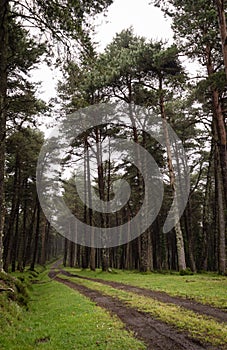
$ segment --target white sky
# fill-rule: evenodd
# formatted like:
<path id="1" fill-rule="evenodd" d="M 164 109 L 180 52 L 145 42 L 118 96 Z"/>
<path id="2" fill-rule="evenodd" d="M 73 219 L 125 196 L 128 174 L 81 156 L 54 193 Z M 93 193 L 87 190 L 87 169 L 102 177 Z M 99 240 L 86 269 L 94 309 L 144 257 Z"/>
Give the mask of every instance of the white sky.
<path id="1" fill-rule="evenodd" d="M 99 15 L 95 23 L 97 23 L 95 40 L 99 43 L 98 48 L 101 52 L 109 42 L 110 43 L 115 34 L 120 32 L 132 26 L 136 35 L 144 36 L 149 39 L 158 40 L 162 39 L 167 40 L 171 43 L 172 35 L 170 24 L 170 20 L 165 19 L 163 13 L 152 5 L 149 5 L 149 0 L 115 0 L 113 4 L 109 7 L 106 18 L 102 15 Z M 55 88 L 59 77 L 56 71 L 52 71 L 46 66 L 42 65 L 42 67 L 34 72 L 32 76 L 32 81 L 43 81 L 40 90 L 39 88 L 40 97 L 46 101 L 56 96 L 56 92 Z"/>
<path id="2" fill-rule="evenodd" d="M 123 30 L 132 26 L 134 27 L 135 34 L 149 38 L 156 39 L 167 39 L 170 41 L 172 38 L 172 33 L 170 25 L 171 24 L 170 20 L 165 19 L 163 14 L 160 9 L 156 8 L 152 5 L 149 5 L 149 0 L 115 0 L 113 4 L 109 8 L 107 18 L 102 19 L 104 15 L 98 17 L 97 24 L 101 22 L 101 25 L 97 25 L 97 32 L 96 39 L 100 42 L 99 49 L 102 51 L 115 35 Z"/>

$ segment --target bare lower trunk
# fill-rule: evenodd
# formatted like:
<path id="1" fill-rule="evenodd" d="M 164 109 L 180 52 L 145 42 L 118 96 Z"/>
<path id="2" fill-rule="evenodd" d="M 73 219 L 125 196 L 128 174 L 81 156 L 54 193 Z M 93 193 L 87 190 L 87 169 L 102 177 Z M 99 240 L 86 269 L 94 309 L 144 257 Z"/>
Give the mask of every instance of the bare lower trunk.
<path id="1" fill-rule="evenodd" d="M 27 241 L 25 245 L 25 250 L 23 258 L 23 269 L 24 269 L 26 265 L 29 261 L 31 257 L 31 252 L 33 236 L 33 229 L 35 221 L 36 214 L 37 210 L 38 202 L 39 201 L 35 200 L 35 204 L 33 210 L 32 215 L 29 226 L 28 232 L 26 236 L 27 236 Z"/>
<path id="2" fill-rule="evenodd" d="M 75 255 L 76 249 L 75 249 L 76 247 L 74 242 L 70 241 L 70 250 L 69 261 L 69 265 L 71 268 L 75 267 L 75 260 L 76 256 Z"/>
<path id="3" fill-rule="evenodd" d="M 5 193 L 4 186 L 5 164 L 5 147 L 6 125 L 6 108 L 7 86 L 7 61 L 8 53 L 7 55 L 8 45 L 8 0 L 0 0 L 0 271 L 3 271 L 3 239 L 5 219 Z"/>
<path id="4" fill-rule="evenodd" d="M 217 132 L 218 142 L 220 161 L 221 174 L 223 185 L 224 192 L 225 196 L 225 204 L 227 209 L 227 140 L 226 127 L 224 118 L 221 106 L 219 99 L 219 93 L 216 89 L 212 92 L 213 104 L 215 121 Z"/>
<path id="5" fill-rule="evenodd" d="M 41 208 L 37 198 L 37 207 L 36 224 L 36 228 L 34 240 L 34 246 L 33 250 L 32 259 L 30 267 L 31 270 L 34 271 L 35 266 L 37 258 L 38 252 L 39 239 L 40 233 L 40 224 Z"/>
<path id="6" fill-rule="evenodd" d="M 160 100 L 160 107 L 161 115 L 163 122 L 163 126 L 166 145 L 167 157 L 168 167 L 170 180 L 170 184 L 172 189 L 173 196 L 175 197 L 176 192 L 176 188 L 175 175 L 173 166 L 172 155 L 169 137 L 169 133 L 167 128 L 166 111 L 165 113 L 164 99 L 162 93 L 161 93 Z M 184 240 L 180 222 L 179 220 L 178 205 L 175 199 L 174 214 L 175 227 L 176 241 L 177 248 L 178 266 L 179 270 L 185 270 L 186 268 L 185 250 L 184 245 Z M 160 77 L 159 86 L 160 93 L 161 92 L 162 92 L 162 77 Z"/>
<path id="7" fill-rule="evenodd" d="M 185 256 L 184 245 L 183 234 L 181 228 L 180 222 L 179 221 L 176 225 L 175 223 L 176 241 L 177 247 L 178 265 L 179 271 L 187 269 L 186 268 Z"/>
<path id="8" fill-rule="evenodd" d="M 218 246 L 219 268 L 218 266 L 219 273 L 224 274 L 226 270 L 226 252 L 225 231 L 225 223 L 223 199 L 223 193 L 221 177 L 221 172 L 219 168 L 217 167 L 216 172 L 217 170 L 217 186 L 218 206 L 218 234 L 219 232 Z"/>
<path id="9" fill-rule="evenodd" d="M 68 248 L 68 240 L 66 237 L 64 240 L 64 251 L 63 262 L 63 266 L 66 267 L 67 265 Z"/>
<path id="10" fill-rule="evenodd" d="M 27 188 L 28 182 L 26 178 L 23 183 L 23 195 L 24 199 L 23 204 L 23 223 L 20 235 L 20 237 L 18 245 L 18 262 L 17 269 L 21 272 L 23 272 L 23 259 L 25 254 L 26 246 L 26 235 L 27 217 L 27 211 L 28 207 L 27 198 Z"/>
<path id="11" fill-rule="evenodd" d="M 140 236 L 141 246 L 141 251 L 140 268 L 140 272 L 147 272 L 148 270 L 148 238 L 149 232 L 147 231 Z"/>
<path id="12" fill-rule="evenodd" d="M 218 267 L 219 273 L 224 274 L 226 270 L 226 250 L 225 229 L 225 225 L 224 204 L 223 187 L 222 176 L 219 149 L 216 145 L 215 148 L 215 179 L 217 195 L 217 226 L 218 238 L 217 236 L 218 242 L 217 246 L 218 250 Z M 214 122 L 214 133 L 217 138 L 217 130 Z"/>
<path id="13" fill-rule="evenodd" d="M 224 117 L 220 100 L 219 92 L 217 88 L 211 88 L 212 100 L 213 113 L 215 126 L 216 130 L 216 140 L 219 148 L 220 162 L 222 175 L 222 179 L 224 192 L 225 205 L 227 209 L 227 137 L 225 119 Z M 206 61 L 208 76 L 212 77 L 215 72 L 212 59 L 212 49 L 208 44 L 206 48 L 207 63 Z"/>
<path id="14" fill-rule="evenodd" d="M 90 161 L 89 150 L 87 138 L 86 136 L 85 141 L 85 148 L 86 152 L 85 161 L 84 167 L 86 168 L 85 175 L 85 182 L 87 176 L 87 191 L 89 208 L 88 209 L 88 221 L 90 228 L 93 226 L 93 216 L 92 203 L 91 186 L 91 182 L 90 165 Z M 96 266 L 95 255 L 96 257 L 96 252 L 94 246 L 94 235 L 92 231 L 91 239 L 90 258 L 90 269 L 93 271 L 95 271 Z"/>
<path id="15" fill-rule="evenodd" d="M 199 269 L 206 270 L 207 270 L 208 266 L 208 242 L 210 234 L 210 229 L 212 222 L 210 216 L 210 204 L 211 200 L 212 178 L 212 170 L 213 164 L 214 144 L 214 140 L 212 140 L 211 149 L 210 151 L 209 162 L 208 170 L 206 180 L 206 184 L 204 200 L 203 205 L 203 214 L 202 225 L 203 229 L 202 238 L 202 245 L 200 254 L 199 265 Z"/>
<path id="16" fill-rule="evenodd" d="M 15 247 L 15 240 L 17 240 L 15 226 L 16 219 L 18 215 L 19 207 L 19 203 L 20 193 L 19 195 L 20 187 L 20 167 L 19 160 L 18 156 L 16 157 L 15 166 L 14 181 L 12 191 L 13 189 L 13 193 L 11 209 L 9 218 L 8 223 L 8 229 L 6 230 L 7 242 L 8 242 L 4 262 L 4 269 L 7 273 L 8 271 L 9 267 L 11 260 L 12 262 L 12 257 L 15 252 L 14 253 Z"/>
<path id="17" fill-rule="evenodd" d="M 46 262 L 46 255 L 47 248 L 46 250 L 47 241 L 47 237 L 49 229 L 49 224 L 46 218 L 44 217 L 42 222 L 41 237 L 41 257 L 40 261 L 41 265 L 45 266 Z"/>

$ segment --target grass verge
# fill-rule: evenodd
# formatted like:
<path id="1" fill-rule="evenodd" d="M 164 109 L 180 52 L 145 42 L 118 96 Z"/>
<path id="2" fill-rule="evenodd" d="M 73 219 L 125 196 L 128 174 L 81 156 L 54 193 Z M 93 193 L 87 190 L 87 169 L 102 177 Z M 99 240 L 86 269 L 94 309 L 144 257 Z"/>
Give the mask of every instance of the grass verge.
<path id="1" fill-rule="evenodd" d="M 28 311 L 20 310 L 20 321 L 14 319 L 4 327 L 4 331 L 0 330 L 0 350 L 27 350 L 31 349 L 50 350 L 97 349 L 109 350 L 116 349 L 131 349 L 139 350 L 146 349 L 145 345 L 141 342 L 133 337 L 133 334 L 125 330 L 121 321 L 116 317 L 112 317 L 109 313 L 98 307 L 83 296 L 67 287 L 55 281 L 50 281 L 46 272 L 39 277 L 39 281 L 33 286 L 32 297 L 30 302 Z"/>

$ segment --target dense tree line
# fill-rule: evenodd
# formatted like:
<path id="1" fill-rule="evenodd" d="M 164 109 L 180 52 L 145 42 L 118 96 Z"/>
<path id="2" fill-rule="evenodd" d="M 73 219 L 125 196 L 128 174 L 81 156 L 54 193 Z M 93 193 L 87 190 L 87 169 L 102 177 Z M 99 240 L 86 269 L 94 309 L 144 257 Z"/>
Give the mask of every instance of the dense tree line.
<path id="1" fill-rule="evenodd" d="M 25 236 L 29 241 L 25 252 L 32 260 L 31 243 L 34 239 L 34 247 L 33 261 L 35 260 L 39 243 L 42 223 L 43 219 L 38 200 L 34 194 L 35 188 L 31 191 L 31 182 L 35 183 L 35 177 L 30 174 L 22 174 L 23 161 L 19 155 L 24 149 L 17 150 L 13 148 L 12 158 L 15 157 L 15 163 L 8 174 L 7 153 L 10 149 L 6 144 L 15 132 L 15 138 L 22 139 L 27 135 L 28 140 L 38 143 L 33 145 L 37 150 L 34 155 L 34 162 L 37 157 L 39 141 L 35 139 L 43 137 L 36 135 L 36 130 L 32 136 L 26 128 L 34 128 L 35 121 L 39 113 L 43 113 L 44 106 L 35 97 L 35 87 L 28 78 L 29 72 L 37 63 L 52 56 L 57 44 L 59 52 L 63 46 L 65 53 L 69 53 L 70 46 L 75 47 L 75 43 L 86 51 L 90 46 L 90 24 L 89 17 L 101 12 L 112 2 L 111 0 L 83 1 L 83 5 L 80 1 L 53 1 L 49 3 L 41 1 L 26 1 L 0 0 L 0 7 L 0 122 L 0 270 L 3 270 L 3 264 L 7 270 L 10 261 L 14 263 L 20 257 L 19 265 L 21 265 L 21 249 L 26 249 Z M 29 194 L 31 198 L 33 195 L 32 206 L 28 208 L 28 202 L 21 198 L 21 194 Z M 11 176 L 14 180 L 14 191 L 9 196 Z M 23 264 L 28 262 L 24 257 Z M 35 238 L 31 235 L 36 231 Z M 33 211 L 31 218 L 28 214 Z M 6 250 L 2 249 L 6 244 Z M 31 152 L 26 147 L 26 151 Z"/>
<path id="2" fill-rule="evenodd" d="M 210 270 L 226 273 L 227 170 L 226 107 L 226 75 L 227 71 L 225 1 L 163 1 L 151 1 L 171 18 L 175 41 L 172 45 L 138 36 L 129 28 L 117 34 L 102 53 L 97 53 L 84 26 L 88 15 L 102 11 L 111 1 L 86 1 L 83 9 L 78 8 L 79 2 L 64 2 L 64 15 L 57 1 L 47 6 L 38 1 L 30 8 L 26 2 L 21 4 L 9 1 L 1 1 L 1 21 L 3 30 L 0 42 L 1 97 L 0 206 L 0 259 L 5 270 L 17 268 L 21 270 L 28 264 L 33 268 L 36 262 L 42 263 L 62 253 L 65 265 L 94 269 L 101 266 L 104 271 L 110 268 L 148 270 L 185 270 L 189 268 L 193 271 Z M 64 199 L 73 214 L 81 221 L 96 227 L 119 227 L 133 218 L 139 210 L 144 200 L 144 180 L 132 160 L 132 156 L 124 154 L 118 139 L 130 140 L 146 149 L 153 155 L 161 173 L 164 186 L 164 197 L 161 209 L 153 224 L 139 237 L 121 246 L 110 248 L 98 248 L 82 246 L 61 237 L 56 233 L 44 216 L 36 192 L 36 162 L 44 140 L 43 135 L 34 125 L 40 115 L 47 110 L 46 105 L 35 97 L 35 86 L 28 82 L 26 73 L 50 51 L 50 45 L 43 42 L 37 44 L 25 29 L 26 19 L 42 29 L 47 28 L 54 41 L 64 38 L 68 33 L 85 48 L 79 60 L 67 60 L 64 64 L 65 81 L 59 83 L 58 94 L 61 105 L 60 117 L 88 106 L 109 102 L 128 105 L 129 122 L 127 126 L 119 119 L 118 125 L 110 124 L 93 128 L 82 134 L 70 145 L 70 149 L 62 164 L 64 170 L 71 169 L 77 164 L 69 178 L 61 177 Z M 181 140 L 187 156 L 190 169 L 191 185 L 187 206 L 181 218 L 168 233 L 163 233 L 163 226 L 177 191 L 176 179 L 177 165 L 172 156 L 167 123 L 174 129 Z M 114 197 L 113 183 L 122 177 L 129 183 L 131 190 L 130 200 L 118 212 L 107 214 L 91 209 L 92 200 L 91 185 L 98 198 L 107 203 Z M 149 117 L 145 118 L 136 115 L 133 111 L 133 105 L 145 108 L 148 114 L 160 118 L 165 136 L 165 148 L 144 132 L 143 126 L 150 123 Z M 201 74 L 194 74 L 183 67 L 181 56 L 196 61 Z M 83 200 L 79 196 L 74 179 L 86 189 Z M 145 160 L 139 153 L 135 156 L 142 164 Z M 75 235 L 83 235 L 75 227 Z M 112 154 L 117 154 L 118 158 L 111 158 Z M 119 232 L 130 236 L 130 232 Z"/>
<path id="3" fill-rule="evenodd" d="M 68 78 L 65 85 L 61 84 L 59 88 L 63 103 L 63 108 L 69 112 L 93 103 L 111 101 L 123 101 L 143 106 L 170 123 L 180 136 L 188 156 L 191 173 L 191 190 L 187 206 L 182 219 L 169 234 L 162 234 L 162 226 L 171 199 L 174 195 L 174 167 L 171 161 L 171 154 L 167 147 L 167 157 L 159 161 L 163 174 L 169 173 L 169 183 L 166 183 L 166 195 L 161 212 L 151 228 L 134 241 L 122 247 L 112 248 L 105 255 L 110 259 L 108 263 L 102 264 L 103 251 L 97 251 L 97 265 L 124 268 L 134 268 L 144 271 L 155 269 L 178 269 L 183 270 L 187 267 L 194 271 L 203 270 L 218 270 L 221 274 L 226 272 L 226 182 L 227 178 L 226 163 L 227 158 L 226 133 L 226 91 L 225 58 L 225 39 L 224 2 L 201 1 L 197 2 L 163 1 L 155 1 L 156 5 L 161 7 L 165 14 L 172 17 L 175 42 L 169 47 L 161 42 L 154 42 L 136 36 L 131 29 L 118 33 L 102 54 L 95 54 L 91 60 L 78 64 L 71 62 L 66 68 Z M 144 121 L 134 120 L 131 131 L 125 136 L 157 153 L 155 145 L 149 144 L 140 126 Z M 179 58 L 183 55 L 196 61 L 202 73 L 194 77 L 183 69 Z M 125 177 L 130 179 L 130 185 L 140 189 L 140 176 L 123 160 L 121 167 Z M 106 163 L 101 167 L 97 180 L 99 192 L 111 185 L 103 180 L 105 172 L 104 165 L 108 167 L 107 173 L 112 173 L 111 180 L 120 174 L 114 174 L 114 164 Z M 99 130 L 101 143 L 109 136 L 109 130 Z M 124 208 L 129 214 L 128 219 L 136 214 L 138 207 Z M 89 250 L 87 250 L 87 268 L 89 265 Z M 124 214 L 120 212 L 120 218 L 124 221 Z M 115 216 L 115 225 L 119 222 L 119 218 Z M 90 145 L 91 136 L 85 141 Z M 139 199 L 134 197 L 135 203 L 139 203 Z M 80 266 L 80 255 L 76 263 Z M 160 149 L 160 157 L 164 150 Z M 115 170 L 119 168 L 117 163 Z M 99 198 L 103 198 L 102 192 Z"/>

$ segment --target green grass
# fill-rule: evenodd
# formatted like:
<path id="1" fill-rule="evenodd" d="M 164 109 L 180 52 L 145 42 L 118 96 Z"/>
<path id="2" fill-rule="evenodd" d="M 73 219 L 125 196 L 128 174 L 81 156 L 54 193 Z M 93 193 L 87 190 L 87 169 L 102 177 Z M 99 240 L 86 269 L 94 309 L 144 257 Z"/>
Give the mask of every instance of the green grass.
<path id="1" fill-rule="evenodd" d="M 94 278 L 100 278 L 104 280 L 120 282 L 152 290 L 165 292 L 173 296 L 178 296 L 193 299 L 202 303 L 211 305 L 225 309 L 227 309 L 227 277 L 220 276 L 217 274 L 206 273 L 208 274 L 196 274 L 189 276 L 181 276 L 177 273 L 168 274 L 152 273 L 142 273 L 126 271 L 114 270 L 114 273 L 106 273 L 99 270 L 92 272 L 88 270 L 71 269 L 67 267 L 67 270 L 72 273 L 76 273 L 79 275 Z"/>
<path id="2" fill-rule="evenodd" d="M 9 299 L 6 293 L 1 292 L 0 295 L 0 346 L 1 344 L 1 336 L 2 336 L 1 332 L 3 332 L 9 327 L 22 318 L 23 312 L 23 308 L 15 302 Z"/>
<path id="3" fill-rule="evenodd" d="M 54 281 L 50 281 L 45 273 L 40 276 L 39 283 L 33 285 L 32 299 L 29 304 L 29 311 L 20 310 L 20 321 L 17 317 L 9 322 L 5 323 L 4 327 L 0 329 L 0 350 L 15 350 L 44 349 L 48 350 L 97 349 L 103 349 L 107 350 L 118 349 L 133 349 L 137 350 L 146 348 L 144 344 L 133 337 L 133 335 L 125 330 L 122 323 L 117 317 L 113 317 L 107 312 L 97 306 L 79 293 L 65 286 Z"/>
<path id="4" fill-rule="evenodd" d="M 192 337 L 208 342 L 216 346 L 224 346 L 227 342 L 227 325 L 223 323 L 219 323 L 210 317 L 198 314 L 173 304 L 169 304 L 157 301 L 157 300 L 133 293 L 120 290 L 104 285 L 100 283 L 81 279 L 70 278 L 60 274 L 60 277 L 86 286 L 90 288 L 101 292 L 106 295 L 113 296 L 124 302 L 129 306 L 148 313 L 152 315 L 152 316 L 177 327 L 190 333 Z"/>

